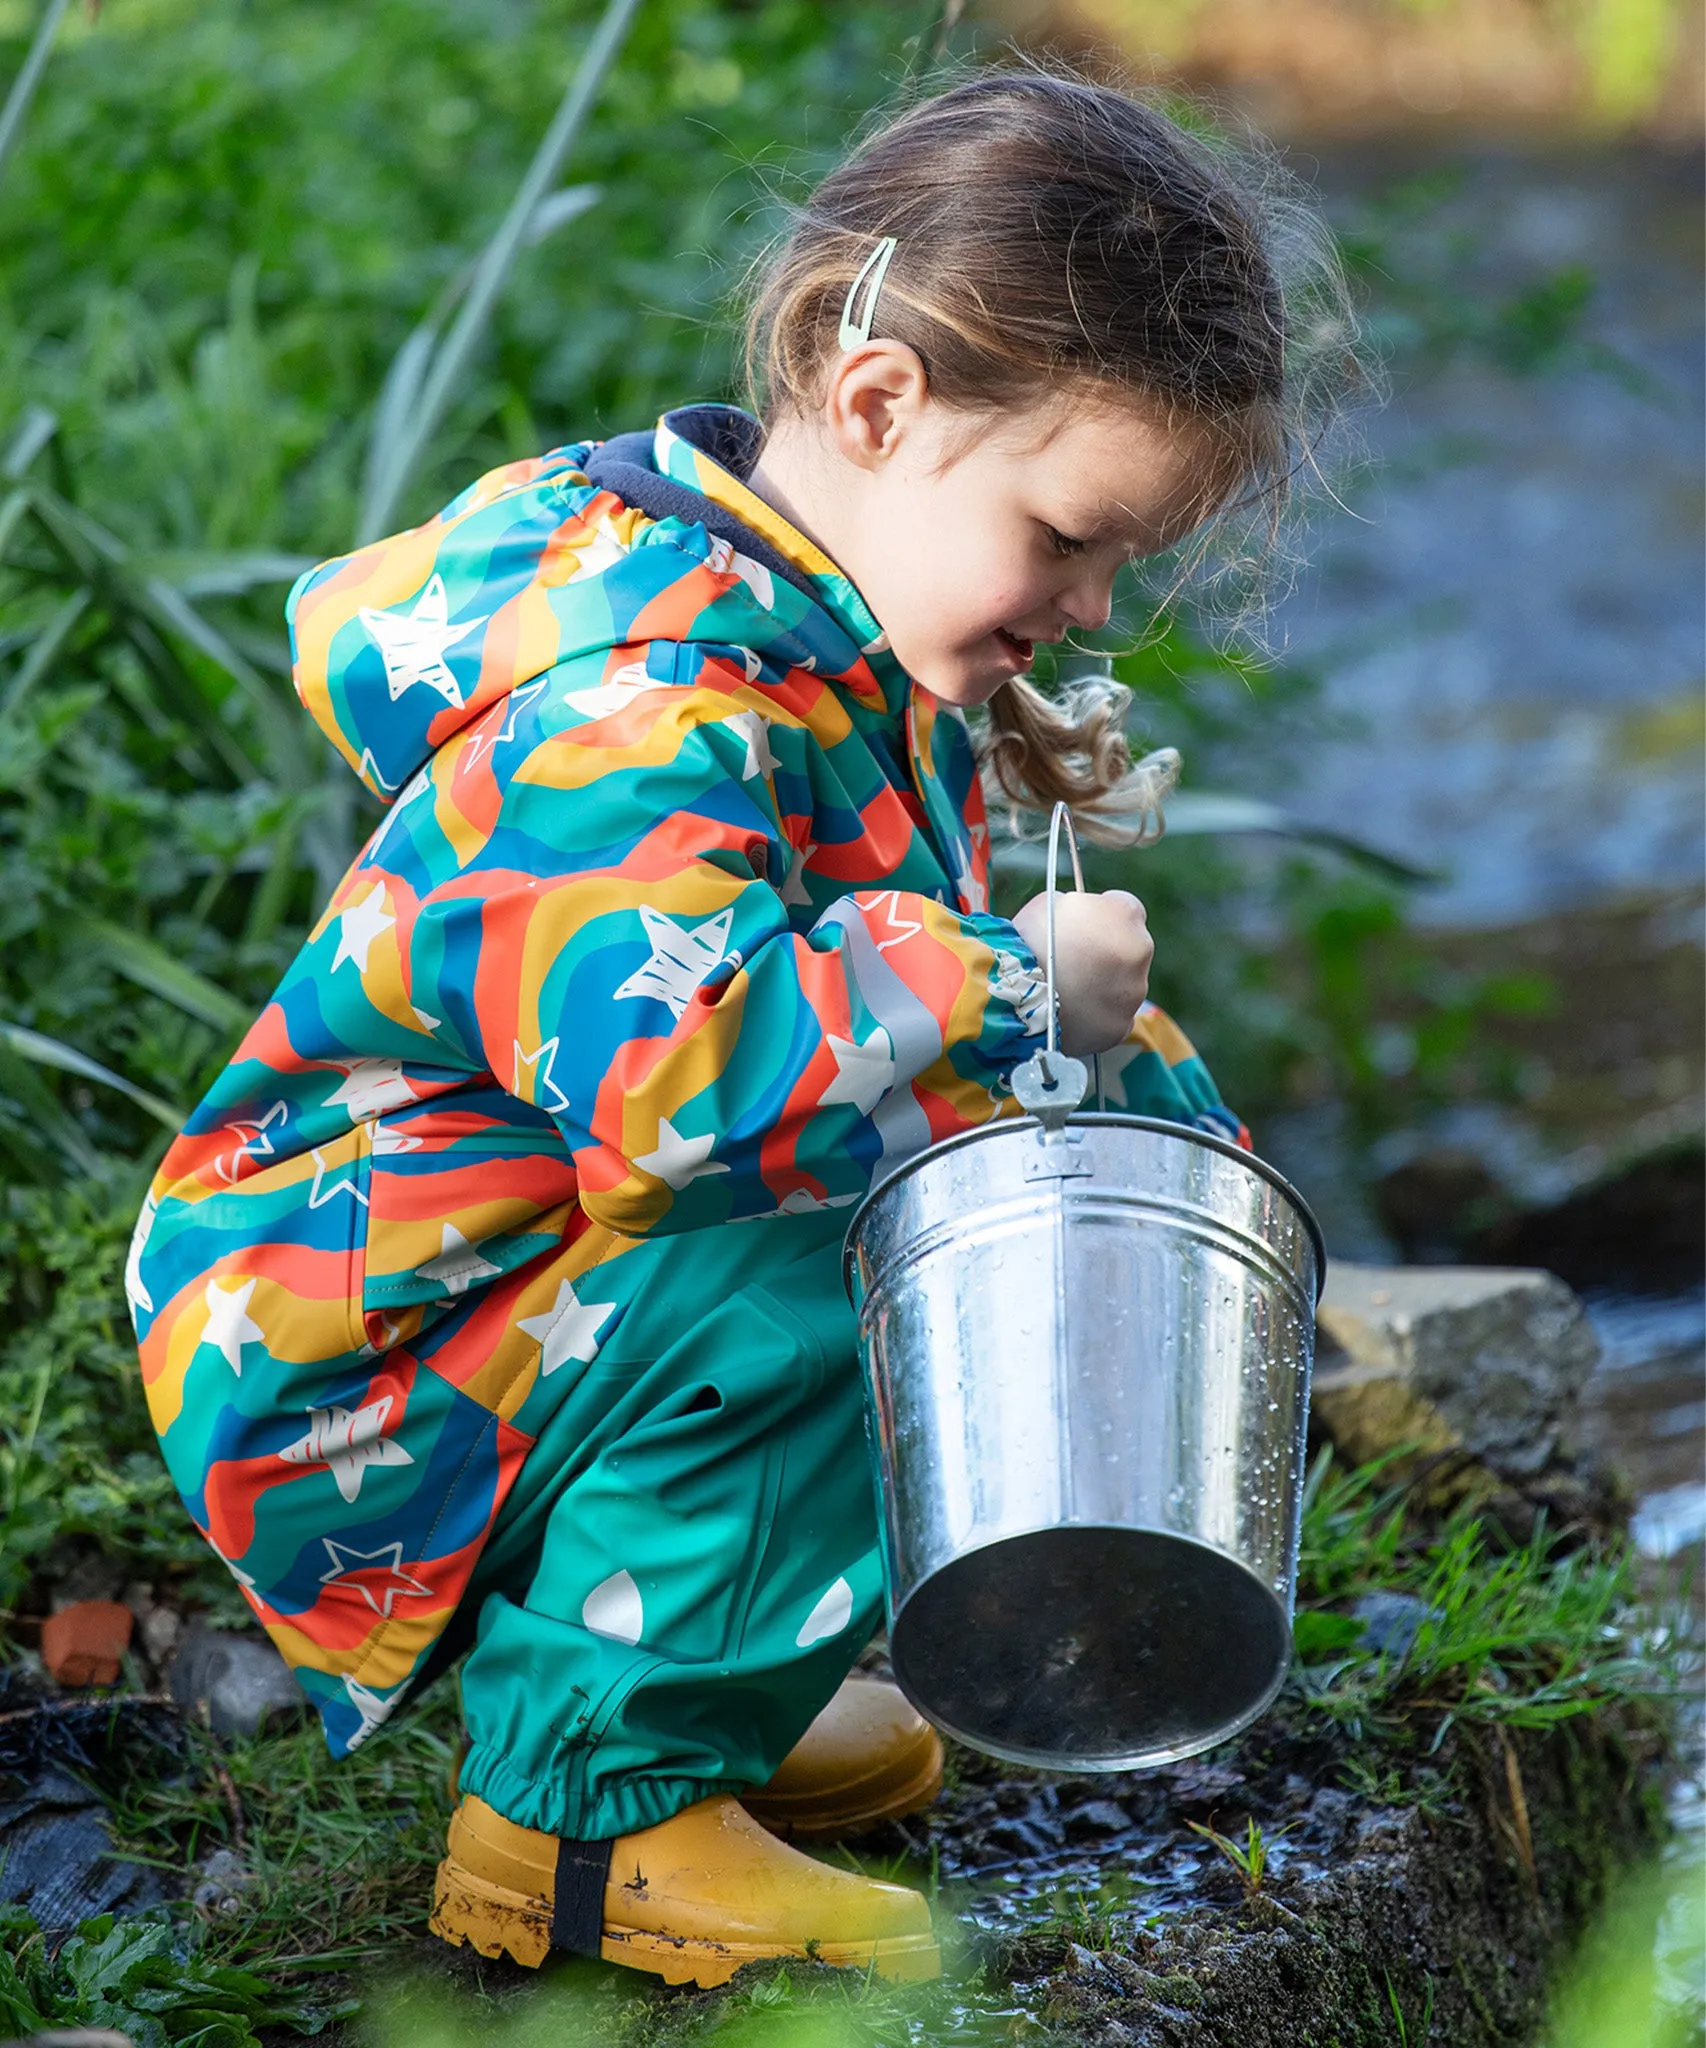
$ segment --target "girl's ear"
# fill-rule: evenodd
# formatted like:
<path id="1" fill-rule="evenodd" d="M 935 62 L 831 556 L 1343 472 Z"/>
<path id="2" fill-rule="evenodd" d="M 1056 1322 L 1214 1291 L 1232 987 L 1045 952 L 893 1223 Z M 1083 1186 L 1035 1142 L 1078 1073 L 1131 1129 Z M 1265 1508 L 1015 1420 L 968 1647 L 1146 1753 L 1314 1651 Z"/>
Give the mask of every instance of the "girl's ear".
<path id="1" fill-rule="evenodd" d="M 893 340 L 873 339 L 845 352 L 830 371 L 822 419 L 839 453 L 862 468 L 874 471 L 893 459 L 909 436 L 916 432 L 929 398 L 928 377 L 922 360 L 914 349 Z"/>

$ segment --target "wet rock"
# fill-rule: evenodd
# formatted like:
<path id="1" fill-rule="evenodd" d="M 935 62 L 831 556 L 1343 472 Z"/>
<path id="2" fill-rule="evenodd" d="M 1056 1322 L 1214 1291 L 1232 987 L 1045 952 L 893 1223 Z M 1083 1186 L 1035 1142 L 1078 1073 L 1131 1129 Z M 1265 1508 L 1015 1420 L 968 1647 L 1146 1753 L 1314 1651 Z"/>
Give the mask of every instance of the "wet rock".
<path id="1" fill-rule="evenodd" d="M 1437 1617 L 1437 1612 L 1420 1599 L 1400 1592 L 1377 1591 L 1362 1595 L 1351 1609 L 1353 1617 L 1364 1624 L 1362 1647 L 1396 1660 L 1407 1656 L 1424 1621 Z"/>
<path id="2" fill-rule="evenodd" d="M 1408 1261 L 1450 1260 L 1472 1230 L 1497 1208 L 1504 1188 L 1479 1153 L 1463 1147 L 1441 1146 L 1420 1152 L 1385 1174 L 1374 1186 L 1374 1199 L 1379 1220 Z"/>
<path id="3" fill-rule="evenodd" d="M 1644 1290 L 1697 1283 L 1706 1253 L 1706 1152 L 1695 1135 L 1659 1148 L 1575 1190 L 1558 1202 L 1498 1219 L 1468 1240 L 1473 1256 L 1530 1262 L 1559 1273 L 1577 1287 L 1633 1286 Z"/>
<path id="4" fill-rule="evenodd" d="M 1365 1462 L 1407 1445 L 1422 1459 L 1457 1454 L 1512 1479 L 1532 1476 L 1578 1452 L 1581 1390 L 1598 1356 L 1598 1342 L 1572 1291 L 1550 1273 L 1518 1268 L 1380 1268 L 1334 1263 L 1318 1313 L 1322 1342 L 1312 1394 L 1313 1417 L 1351 1462 Z"/>
<path id="5" fill-rule="evenodd" d="M 134 1619 L 129 1609 L 116 1601 L 87 1599 L 61 1607 L 42 1623 L 41 1654 L 44 1665 L 57 1684 L 70 1688 L 113 1685 L 119 1678 L 122 1659 L 130 1643 Z"/>
<path id="6" fill-rule="evenodd" d="M 186 1708 L 204 1715 L 216 1734 L 253 1736 L 265 1725 L 276 1726 L 301 1714 L 307 1704 L 302 1690 L 277 1650 L 264 1637 L 213 1630 L 198 1624 L 190 1629 L 167 1674 L 171 1695 Z"/>
<path id="7" fill-rule="evenodd" d="M 1093 1800 L 1075 1807 L 1061 1817 L 1068 1841 L 1092 1840 L 1121 1834 L 1130 1827 L 1130 1819 L 1124 1808 L 1111 1800 Z"/>
<path id="8" fill-rule="evenodd" d="M 192 1893 L 192 1903 L 209 1914 L 227 1915 L 240 1910 L 246 1893 L 252 1890 L 257 1881 L 256 1874 L 236 1852 L 220 1848 L 207 1857 L 201 1866 L 200 1877 Z"/>

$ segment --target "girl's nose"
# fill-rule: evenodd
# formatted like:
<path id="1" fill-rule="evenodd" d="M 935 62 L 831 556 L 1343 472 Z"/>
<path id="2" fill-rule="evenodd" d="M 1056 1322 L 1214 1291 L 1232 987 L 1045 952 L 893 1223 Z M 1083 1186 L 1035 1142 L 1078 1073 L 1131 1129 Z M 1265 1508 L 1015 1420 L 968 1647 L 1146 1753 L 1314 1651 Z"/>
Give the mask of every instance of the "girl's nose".
<path id="1" fill-rule="evenodd" d="M 1111 576 L 1098 575 L 1083 578 L 1068 589 L 1060 600 L 1062 609 L 1072 626 L 1085 630 L 1099 630 L 1107 624 L 1111 615 L 1113 580 Z"/>

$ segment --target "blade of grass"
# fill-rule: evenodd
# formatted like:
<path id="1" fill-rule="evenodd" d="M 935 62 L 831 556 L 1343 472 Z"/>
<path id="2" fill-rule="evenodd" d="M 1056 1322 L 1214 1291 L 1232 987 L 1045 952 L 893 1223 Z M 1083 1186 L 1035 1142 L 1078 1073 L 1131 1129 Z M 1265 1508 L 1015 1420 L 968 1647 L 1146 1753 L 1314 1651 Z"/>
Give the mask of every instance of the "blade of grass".
<path id="1" fill-rule="evenodd" d="M 28 50 L 0 112 L 0 176 L 20 136 L 24 120 L 39 84 L 61 24 L 69 6 L 69 0 L 47 0 Z"/>
<path id="2" fill-rule="evenodd" d="M 43 629 L 38 633 L 0 700 L 0 718 L 15 715 L 31 691 L 50 675 L 78 624 L 94 602 L 87 587 L 80 587 L 71 593 Z"/>
<path id="3" fill-rule="evenodd" d="M 23 478 L 37 456 L 58 430 L 58 418 L 50 409 L 40 404 L 33 403 L 26 407 L 0 461 L 0 476 L 13 483 Z"/>
<path id="4" fill-rule="evenodd" d="M 461 307 L 441 346 L 434 350 L 406 412 L 399 406 L 400 430 L 375 467 L 373 486 L 363 505 L 359 539 L 364 542 L 383 534 L 422 454 L 466 372 L 517 257 L 527 242 L 530 225 L 553 183 L 633 22 L 640 0 L 611 0 L 500 226 L 483 251 Z"/>
<path id="5" fill-rule="evenodd" d="M 117 1090 L 170 1130 L 179 1130 L 184 1122 L 184 1112 L 58 1039 L 0 1019 L 0 1040 L 19 1057 L 35 1064 L 63 1071 Z"/>
<path id="6" fill-rule="evenodd" d="M 148 937 L 98 918 L 79 919 L 74 928 L 94 954 L 126 979 L 174 1004 L 177 1008 L 223 1032 L 242 1032 L 251 1020 L 250 1009 L 181 962 Z"/>

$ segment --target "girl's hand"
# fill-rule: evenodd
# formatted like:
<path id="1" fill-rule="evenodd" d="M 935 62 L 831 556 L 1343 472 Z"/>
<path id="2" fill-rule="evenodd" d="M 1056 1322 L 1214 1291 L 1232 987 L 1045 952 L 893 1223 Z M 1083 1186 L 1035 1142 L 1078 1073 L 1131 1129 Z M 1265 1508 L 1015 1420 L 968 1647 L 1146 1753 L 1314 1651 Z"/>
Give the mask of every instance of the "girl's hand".
<path id="1" fill-rule="evenodd" d="M 1116 890 L 1100 893 L 1060 893 L 1056 899 L 1056 976 L 1059 1004 L 1061 1050 L 1082 1058 L 1108 1050 L 1128 1038 L 1136 1012 L 1146 996 L 1153 949 L 1143 904 L 1130 892 Z M 1019 911 L 1013 922 L 1039 961 L 1046 964 L 1047 924 L 1045 895 L 1038 894 Z"/>

